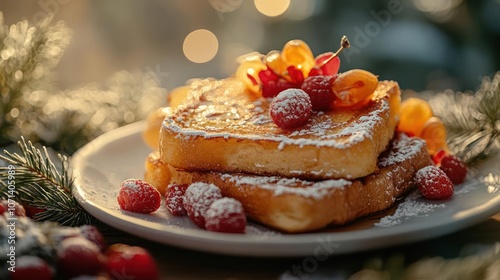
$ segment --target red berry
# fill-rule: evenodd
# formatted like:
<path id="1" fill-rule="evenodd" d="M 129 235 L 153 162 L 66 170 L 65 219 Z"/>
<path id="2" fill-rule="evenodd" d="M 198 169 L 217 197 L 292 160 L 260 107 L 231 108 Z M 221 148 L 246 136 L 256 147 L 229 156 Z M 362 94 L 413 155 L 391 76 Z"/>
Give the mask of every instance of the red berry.
<path id="1" fill-rule="evenodd" d="M 304 80 L 302 85 L 302 89 L 308 94 L 311 100 L 312 110 L 319 111 L 325 111 L 329 109 L 330 105 L 333 101 L 335 96 L 332 90 L 332 84 L 336 77 L 337 76 L 331 76 L 319 75 L 317 76 L 310 76 Z"/>
<path id="2" fill-rule="evenodd" d="M 128 179 L 123 181 L 117 199 L 121 209 L 123 210 L 140 213 L 144 213 L 148 214 L 153 212 L 157 210 L 160 206 L 161 200 L 161 195 L 158 190 L 148 183 L 139 179 Z"/>
<path id="3" fill-rule="evenodd" d="M 454 184 L 460 184 L 464 181 L 467 174 L 467 169 L 465 165 L 460 159 L 453 155 L 446 155 L 441 159 L 440 168 L 450 179 L 453 183 Z"/>
<path id="4" fill-rule="evenodd" d="M 320 70 L 321 71 L 316 70 L 314 71 L 320 75 L 335 75 L 337 74 L 340 67 L 340 60 L 338 56 L 331 58 L 331 57 L 335 54 L 331 52 L 327 52 L 317 56 L 315 59 L 316 66 L 315 68 Z"/>
<path id="5" fill-rule="evenodd" d="M 89 225 L 82 225 L 84 226 L 80 226 L 81 234 L 83 237 L 97 245 L 101 251 L 105 249 L 106 248 L 106 244 L 104 238 L 101 233 L 95 226 Z"/>
<path id="6" fill-rule="evenodd" d="M 430 165 L 423 168 L 417 171 L 414 178 L 414 181 L 423 196 L 429 199 L 444 199 L 448 198 L 452 196 L 454 191 L 453 184 L 443 171 L 434 165 Z"/>
<path id="7" fill-rule="evenodd" d="M 117 279 L 115 280 L 123 279 L 146 280 L 155 280 L 159 279 L 159 272 L 156 264 L 154 260 L 147 251 L 143 248 L 135 246 L 130 246 L 123 244 L 115 244 L 106 249 L 107 263 L 107 271 L 112 279 Z"/>
<path id="8" fill-rule="evenodd" d="M 183 204 L 188 216 L 192 222 L 198 226 L 198 227 L 205 228 L 205 217 L 206 212 L 212 203 L 218 199 L 222 198 L 221 192 L 219 188 L 212 184 L 208 184 L 199 182 L 191 184 L 187 189 L 185 193 Z"/>
<path id="9" fill-rule="evenodd" d="M 273 121 L 278 127 L 286 129 L 297 127 L 306 123 L 311 115 L 312 108 L 311 99 L 307 93 L 300 89 L 288 89 L 281 92 L 278 96 L 274 98 L 270 105 L 269 114 Z"/>
<path id="10" fill-rule="evenodd" d="M 82 275 L 95 275 L 103 268 L 104 258 L 96 244 L 82 237 L 71 237 L 66 239 L 65 239 L 59 244 L 59 248 L 57 249 L 57 253 L 58 261 L 57 259 L 58 274 L 61 274 L 65 279 Z"/>
<path id="11" fill-rule="evenodd" d="M 82 237 L 82 233 L 80 228 L 74 227 L 58 227 L 51 231 L 50 232 L 50 238 L 53 244 L 57 244 L 61 243 L 64 239 L 75 237 Z"/>
<path id="12" fill-rule="evenodd" d="M 281 92 L 287 89 L 301 87 L 296 84 L 288 81 L 286 80 L 280 79 L 277 81 L 269 81 L 265 83 L 262 84 L 262 96 L 266 98 L 272 98 L 276 96 Z"/>
<path id="13" fill-rule="evenodd" d="M 206 222 L 206 229 L 210 231 L 230 233 L 244 233 L 245 231 L 247 219 L 242 205 L 239 201 L 232 198 L 227 198 L 227 197 L 215 201 L 211 205 L 207 211 L 205 216 Z"/>
<path id="14" fill-rule="evenodd" d="M 46 261 L 38 257 L 25 255 L 26 256 L 20 256 L 16 261 L 15 272 L 10 271 L 9 275 L 11 280 L 23 280 L 30 279 L 45 280 L 49 280 L 53 279 L 54 275 L 53 269 L 49 265 Z"/>
<path id="15" fill-rule="evenodd" d="M 186 216 L 186 211 L 183 204 L 184 195 L 188 186 L 187 184 L 170 184 L 167 188 L 166 193 L 166 197 L 165 201 L 167 210 L 175 216 Z"/>

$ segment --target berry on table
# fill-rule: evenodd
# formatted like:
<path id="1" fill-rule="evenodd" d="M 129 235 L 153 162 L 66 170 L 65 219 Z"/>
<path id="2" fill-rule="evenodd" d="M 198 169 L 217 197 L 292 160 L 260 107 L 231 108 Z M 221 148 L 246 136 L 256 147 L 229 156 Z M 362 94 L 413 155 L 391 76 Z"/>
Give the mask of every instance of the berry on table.
<path id="1" fill-rule="evenodd" d="M 210 231 L 230 233 L 244 233 L 245 231 L 247 221 L 242 204 L 238 200 L 231 198 L 226 197 L 215 201 L 211 205 L 207 211 L 205 216 L 206 222 L 206 229 Z"/>
<path id="2" fill-rule="evenodd" d="M 270 105 L 269 112 L 271 118 L 277 126 L 284 129 L 288 129 L 300 126 L 307 122 L 311 115 L 312 107 L 311 100 L 308 94 L 301 89 L 287 89 L 278 94 L 273 100 Z"/>
<path id="3" fill-rule="evenodd" d="M 96 275 L 103 267 L 104 261 L 104 257 L 101 253 L 101 251 L 97 245 L 83 237 L 71 237 L 61 241 L 57 250 L 57 262 L 58 274 L 67 278 L 75 277 L 81 275 Z"/>
<path id="4" fill-rule="evenodd" d="M 454 189 L 453 183 L 451 181 L 443 171 L 434 165 L 430 165 L 423 168 L 417 171 L 414 177 L 414 181 L 422 195 L 427 198 L 432 200 L 445 199 L 449 198 L 453 195 Z"/>
<path id="5" fill-rule="evenodd" d="M 449 177 L 453 184 L 458 185 L 456 184 L 460 184 L 465 180 L 467 173 L 467 169 L 464 163 L 457 157 L 453 155 L 445 155 L 441 160 L 440 165 L 440 169 L 443 170 L 445 174 Z"/>
<path id="6" fill-rule="evenodd" d="M 169 212 L 175 216 L 186 216 L 186 211 L 183 205 L 184 195 L 188 186 L 187 184 L 170 184 L 167 188 L 165 196 L 165 201 L 166 207 Z"/>
<path id="7" fill-rule="evenodd" d="M 91 225 L 84 225 L 79 227 L 81 233 L 80 233 L 83 237 L 97 245 L 101 251 L 105 249 L 106 247 L 106 243 L 101 233 L 95 226 Z"/>
<path id="8" fill-rule="evenodd" d="M 124 210 L 139 213 L 144 213 L 148 214 L 153 212 L 157 210 L 160 206 L 161 200 L 161 195 L 156 188 L 155 188 L 150 184 L 142 180 L 138 179 L 128 179 L 123 181 L 117 199 L 121 209 Z"/>
<path id="9" fill-rule="evenodd" d="M 28 279 L 47 280 L 51 280 L 54 276 L 54 272 L 52 268 L 46 261 L 36 256 L 23 255 L 19 257 L 16 261 L 15 272 L 10 271 L 9 275 L 11 280 L 24 280 Z"/>
<path id="10" fill-rule="evenodd" d="M 156 263 L 149 253 L 144 248 L 122 244 L 115 244 L 106 249 L 107 263 L 107 267 L 106 269 L 112 280 L 113 279 L 156 280 L 159 279 L 159 272 Z"/>
<path id="11" fill-rule="evenodd" d="M 304 80 L 301 88 L 308 94 L 311 100 L 312 110 L 319 111 L 323 111 L 328 110 L 335 97 L 332 90 L 332 84 L 336 77 L 337 76 L 321 75 L 315 76 L 310 76 Z"/>
<path id="12" fill-rule="evenodd" d="M 219 199 L 223 197 L 219 188 L 212 184 L 198 182 L 190 185 L 187 189 L 185 193 L 183 204 L 188 216 L 192 222 L 201 228 L 205 228 L 205 216 L 206 212 L 212 203 Z"/>

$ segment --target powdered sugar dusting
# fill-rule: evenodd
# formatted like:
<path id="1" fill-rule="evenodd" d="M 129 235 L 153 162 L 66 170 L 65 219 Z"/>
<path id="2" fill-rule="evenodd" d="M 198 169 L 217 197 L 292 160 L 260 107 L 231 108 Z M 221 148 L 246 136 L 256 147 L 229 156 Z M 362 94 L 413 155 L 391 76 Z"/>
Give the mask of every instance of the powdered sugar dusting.
<path id="1" fill-rule="evenodd" d="M 200 182 L 197 182 L 190 185 L 187 189 L 185 193 L 184 200 L 184 206 L 189 213 L 188 207 L 194 210 L 192 213 L 196 217 L 202 217 L 205 215 L 206 211 L 214 201 L 222 197 L 220 189 L 214 185 Z"/>
<path id="2" fill-rule="evenodd" d="M 352 184 L 352 182 L 344 179 L 335 179 L 316 182 L 302 180 L 295 178 L 286 178 L 270 176 L 260 176 L 240 175 L 224 174 L 220 177 L 224 180 L 227 180 L 237 186 L 244 186 L 257 187 L 262 189 L 271 190 L 275 196 L 278 196 L 288 194 L 296 194 L 305 197 L 313 198 L 318 200 L 325 196 L 330 191 L 337 188 L 341 189 Z"/>
<path id="3" fill-rule="evenodd" d="M 381 168 L 396 164 L 403 162 L 419 153 L 423 149 L 421 148 L 425 145 L 425 141 L 419 138 L 415 137 L 410 137 L 403 133 L 398 135 L 397 139 L 391 143 L 391 147 L 388 149 L 388 153 L 382 155 L 380 159 L 378 164 Z"/>
<path id="4" fill-rule="evenodd" d="M 421 196 L 416 192 L 414 192 L 405 199 L 405 201 L 398 205 L 396 212 L 392 215 L 381 218 L 379 222 L 374 225 L 380 227 L 389 227 L 393 226 L 398 225 L 412 218 L 417 217 L 423 217 L 427 216 L 437 208 L 444 208 L 446 203 L 432 203 L 424 201 L 418 200 Z"/>
<path id="5" fill-rule="evenodd" d="M 262 140 L 278 142 L 278 148 L 282 149 L 287 145 L 326 147 L 333 147 L 339 149 L 346 149 L 366 139 L 372 139 L 374 127 L 384 123 L 388 116 L 390 109 L 388 99 L 381 97 L 367 112 L 357 115 L 350 112 L 337 114 L 334 122 L 329 114 L 313 112 L 307 124 L 291 131 L 284 132 L 273 123 L 268 116 L 270 102 L 246 92 L 242 83 L 235 80 L 222 80 L 218 81 L 204 80 L 194 83 L 186 101 L 175 110 L 172 117 L 167 117 L 163 124 L 163 129 L 170 131 L 180 138 L 187 139 L 191 137 L 216 138 L 229 138 L 254 140 Z M 377 91 L 382 92 L 388 88 L 390 84 L 382 84 Z M 256 135 L 255 131 L 262 132 Z"/>
<path id="6" fill-rule="evenodd" d="M 245 231 L 246 234 L 260 237 L 264 238 L 267 237 L 271 237 L 280 236 L 283 235 L 279 232 L 268 229 L 269 228 L 262 229 L 256 226 L 252 225 L 247 225 Z"/>
<path id="7" fill-rule="evenodd" d="M 224 197 L 213 202 L 210 206 L 210 211 L 207 211 L 207 213 L 206 218 L 213 217 L 223 216 L 223 217 L 233 213 L 238 213 L 243 212 L 243 207 L 241 203 L 237 200 L 228 197 Z"/>

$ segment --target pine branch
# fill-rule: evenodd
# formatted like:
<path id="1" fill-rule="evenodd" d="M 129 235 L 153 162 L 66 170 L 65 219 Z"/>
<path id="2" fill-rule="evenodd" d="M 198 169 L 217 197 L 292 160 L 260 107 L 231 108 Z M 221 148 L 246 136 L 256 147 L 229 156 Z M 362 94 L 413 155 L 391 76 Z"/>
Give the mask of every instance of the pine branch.
<path id="1" fill-rule="evenodd" d="M 43 211 L 36 214 L 33 218 L 38 221 L 44 221 L 48 220 L 58 222 L 62 225 L 73 226 L 92 223 L 94 219 L 80 206 L 72 194 L 73 180 L 68 168 L 68 160 L 66 156 L 58 155 L 60 171 L 52 161 L 48 153 L 47 149 L 43 146 L 43 152 L 35 147 L 30 141 L 26 142 L 23 137 L 18 143 L 20 154 L 4 151 L 4 155 L 0 155 L 0 159 L 15 167 L 15 197 L 22 205 L 32 207 Z M 3 197 L 9 197 L 9 191 L 6 182 L 2 181 L 0 193 Z M 0 177 L 7 178 L 9 167 L 0 167 Z"/>
<path id="2" fill-rule="evenodd" d="M 479 89 L 475 94 L 446 92 L 438 95 L 431 100 L 431 104 L 436 115 L 440 117 L 447 128 L 448 136 L 448 143 L 452 152 L 468 163 L 472 163 L 489 156 L 491 153 L 496 152 L 499 144 L 500 134 L 500 71 L 491 79 L 485 76 Z"/>
<path id="3" fill-rule="evenodd" d="M 49 191 L 54 190 L 54 186 L 49 189 L 43 187 L 37 183 L 29 183 L 22 186 L 17 190 L 24 203 L 38 209 L 44 209 L 45 211 L 35 214 L 33 218 L 37 221 L 57 221 L 60 225 L 77 226 L 87 224 L 91 224 L 95 222 L 92 216 L 91 216 L 80 207 L 73 196 L 69 193 L 61 191 Z"/>

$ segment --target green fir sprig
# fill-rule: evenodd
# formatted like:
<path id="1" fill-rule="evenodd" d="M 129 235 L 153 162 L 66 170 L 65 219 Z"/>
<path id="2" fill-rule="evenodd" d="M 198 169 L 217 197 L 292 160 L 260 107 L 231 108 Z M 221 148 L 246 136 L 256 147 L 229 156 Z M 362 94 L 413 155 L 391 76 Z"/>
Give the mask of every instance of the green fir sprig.
<path id="1" fill-rule="evenodd" d="M 472 163 L 489 156 L 493 152 L 498 150 L 500 135 L 500 72 L 497 72 L 493 78 L 488 77 L 484 77 L 480 86 L 476 93 L 457 93 L 450 91 L 439 94 L 430 100 L 434 113 L 441 118 L 447 130 L 448 136 L 448 144 L 452 152 L 468 163 Z"/>
<path id="2" fill-rule="evenodd" d="M 1 180 L 0 191 L 0 196 L 13 199 L 25 206 L 33 209 L 37 209 L 37 213 L 32 218 L 37 221 L 53 221 L 65 226 L 76 226 L 86 224 L 93 224 L 94 218 L 85 211 L 78 203 L 72 193 L 73 185 L 73 180 L 72 173 L 67 169 L 69 168 L 68 157 L 58 154 L 58 165 L 54 164 L 46 148 L 38 149 L 32 143 L 22 138 L 17 142 L 21 153 L 12 153 L 4 150 L 4 155 L 0 155 L 0 159 L 6 162 L 8 166 L 0 168 L 0 177 L 4 178 L 8 178 L 9 170 L 14 171 L 9 174 L 13 176 L 14 183 L 7 184 L 6 180 Z"/>

